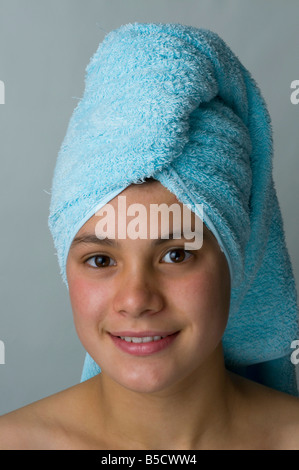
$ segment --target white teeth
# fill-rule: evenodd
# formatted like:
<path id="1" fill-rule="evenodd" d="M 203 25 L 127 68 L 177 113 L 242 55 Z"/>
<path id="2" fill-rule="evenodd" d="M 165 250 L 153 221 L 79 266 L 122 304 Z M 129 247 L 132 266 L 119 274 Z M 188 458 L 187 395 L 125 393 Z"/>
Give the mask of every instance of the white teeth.
<path id="1" fill-rule="evenodd" d="M 126 341 L 127 342 L 139 343 L 143 343 L 160 340 L 161 339 L 165 337 L 166 336 L 155 336 L 153 337 L 121 337 L 121 339 Z"/>

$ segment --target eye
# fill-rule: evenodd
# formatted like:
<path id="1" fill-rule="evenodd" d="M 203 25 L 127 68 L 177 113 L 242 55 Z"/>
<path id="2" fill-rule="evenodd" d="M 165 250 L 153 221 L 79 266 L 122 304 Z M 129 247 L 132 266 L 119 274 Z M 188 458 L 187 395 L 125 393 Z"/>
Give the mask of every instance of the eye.
<path id="1" fill-rule="evenodd" d="M 95 255 L 86 260 L 85 263 L 94 268 L 103 268 L 108 267 L 114 265 L 110 262 L 113 262 L 112 258 L 106 255 Z"/>
<path id="2" fill-rule="evenodd" d="M 173 249 L 166 253 L 166 255 L 161 259 L 163 260 L 164 258 L 164 260 L 168 257 L 168 262 L 178 264 L 176 263 L 180 263 L 188 259 L 192 256 L 192 254 L 182 248 L 175 248 L 177 249 Z"/>

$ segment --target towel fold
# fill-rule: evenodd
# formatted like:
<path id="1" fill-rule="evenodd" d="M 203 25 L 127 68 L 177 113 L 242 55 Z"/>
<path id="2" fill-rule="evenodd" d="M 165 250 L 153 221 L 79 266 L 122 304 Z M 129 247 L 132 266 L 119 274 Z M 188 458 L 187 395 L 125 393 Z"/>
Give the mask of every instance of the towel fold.
<path id="1" fill-rule="evenodd" d="M 231 300 L 228 324 L 223 339 L 224 354 L 227 367 L 283 391 L 297 395 L 295 369 L 290 359 L 292 341 L 298 337 L 298 316 L 297 297 L 293 273 L 285 241 L 282 219 L 272 176 L 272 134 L 270 118 L 259 88 L 248 71 L 221 38 L 214 32 L 180 24 L 135 23 L 122 26 L 106 35 L 86 69 L 85 91 L 71 118 L 67 132 L 59 153 L 53 179 L 49 220 L 63 279 L 67 283 L 65 267 L 70 244 L 80 228 L 97 210 L 131 184 L 153 176 L 184 204 L 203 204 L 203 221 L 216 237 L 227 258 L 231 276 Z M 99 366 L 87 354 L 82 377 L 83 381 L 99 372 Z M 283 362 L 283 375 L 277 372 Z"/>

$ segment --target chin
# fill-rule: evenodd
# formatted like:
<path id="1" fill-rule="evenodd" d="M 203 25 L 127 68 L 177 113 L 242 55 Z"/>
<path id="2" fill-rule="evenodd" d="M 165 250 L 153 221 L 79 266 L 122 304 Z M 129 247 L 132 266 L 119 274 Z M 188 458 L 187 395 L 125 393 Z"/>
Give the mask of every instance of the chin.
<path id="1" fill-rule="evenodd" d="M 147 394 L 160 392 L 172 385 L 177 381 L 177 373 L 167 374 L 166 369 L 162 374 L 160 369 L 158 372 L 153 370 L 151 371 L 147 370 L 144 366 L 142 371 L 129 369 L 126 373 L 123 369 L 120 374 L 114 373 L 109 373 L 110 378 L 115 382 L 121 386 L 133 392 Z"/>

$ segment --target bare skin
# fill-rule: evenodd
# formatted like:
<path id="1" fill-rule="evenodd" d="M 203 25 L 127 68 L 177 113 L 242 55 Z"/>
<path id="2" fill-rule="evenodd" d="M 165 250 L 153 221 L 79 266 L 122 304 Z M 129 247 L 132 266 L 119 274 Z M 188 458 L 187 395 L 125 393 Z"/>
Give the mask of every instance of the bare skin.
<path id="1" fill-rule="evenodd" d="M 119 246 L 109 246 L 87 241 L 74 243 L 68 256 L 67 273 L 75 325 L 82 344 L 101 367 L 102 373 L 92 379 L 0 417 L 0 449 L 167 449 L 171 450 L 214 449 L 299 449 L 299 403 L 298 399 L 257 384 L 227 371 L 224 364 L 221 340 L 227 320 L 229 306 L 230 278 L 226 260 L 213 235 L 205 228 L 203 247 L 184 257 L 168 258 L 171 252 L 184 254 L 183 240 L 167 240 L 155 246 L 150 239 L 119 240 Z M 113 333 L 125 330 L 140 332 L 150 330 L 175 334 L 175 340 L 161 351 L 141 356 L 123 351 L 114 343 Z M 142 201 L 148 210 L 150 204 L 164 202 L 170 205 L 178 200 L 157 182 L 151 184 L 127 188 L 122 194 L 127 196 L 128 204 Z M 83 236 L 94 234 L 99 217 L 92 217 L 76 235 Z M 102 261 L 113 260 L 103 267 Z M 110 203 L 116 206 L 116 199 Z"/>
<path id="2" fill-rule="evenodd" d="M 189 446 L 187 442 L 180 444 L 167 440 L 166 444 L 157 432 L 153 443 L 146 443 L 117 432 L 108 434 L 101 421 L 104 411 L 100 406 L 100 376 L 92 379 L 0 417 L 0 450 L 7 450 L 56 450 L 87 450 L 152 449 L 190 450 L 194 449 L 247 450 L 299 450 L 299 407 L 297 398 L 275 391 L 233 374 L 228 373 L 232 385 L 234 400 L 229 419 L 226 423 L 219 423 L 219 429 L 198 429 L 200 436 L 197 442 Z M 155 423 L 156 431 L 161 428 L 161 423 Z M 136 429 L 139 429 L 140 421 L 136 419 Z"/>

